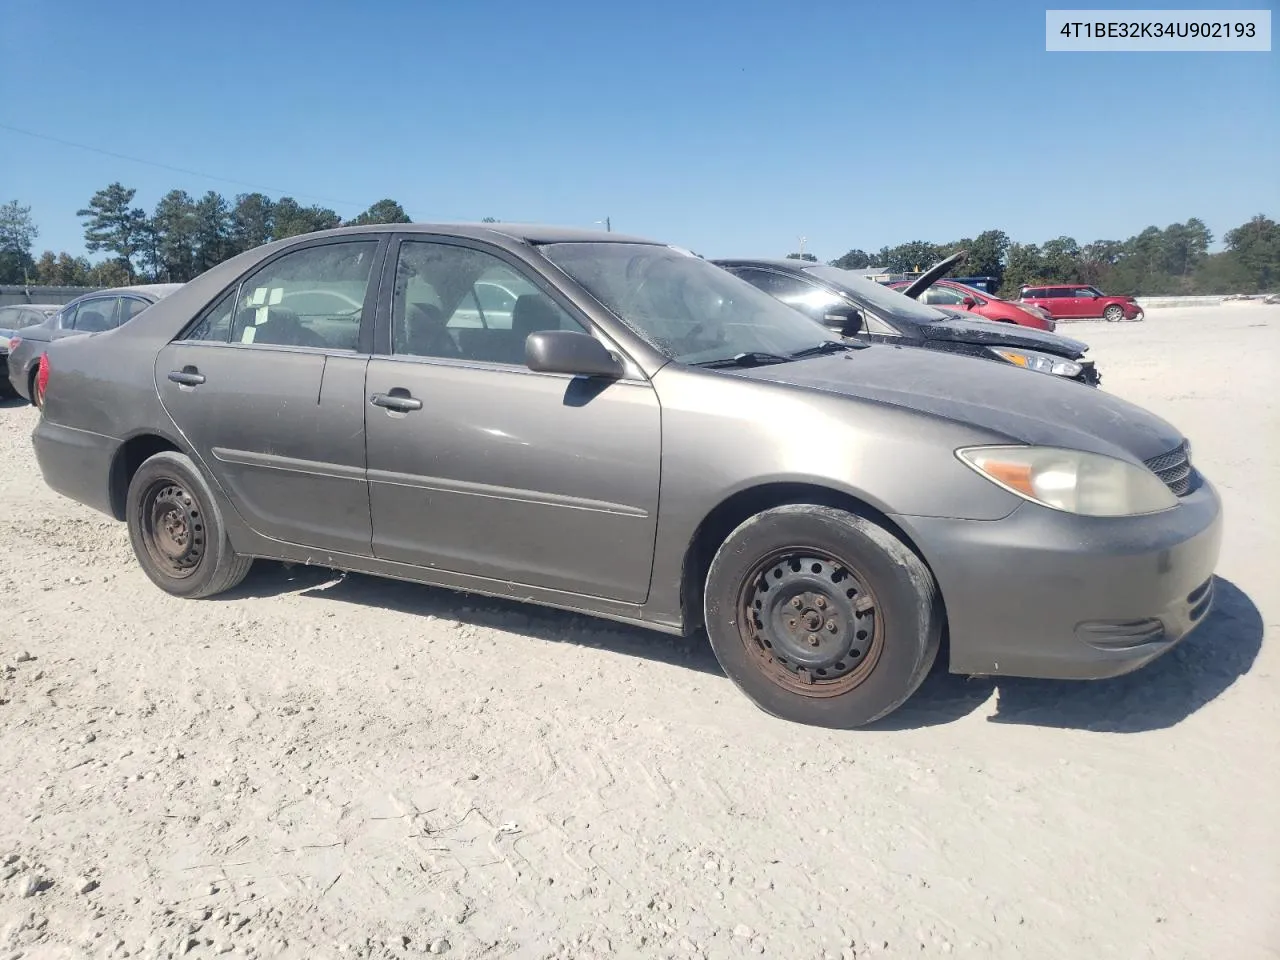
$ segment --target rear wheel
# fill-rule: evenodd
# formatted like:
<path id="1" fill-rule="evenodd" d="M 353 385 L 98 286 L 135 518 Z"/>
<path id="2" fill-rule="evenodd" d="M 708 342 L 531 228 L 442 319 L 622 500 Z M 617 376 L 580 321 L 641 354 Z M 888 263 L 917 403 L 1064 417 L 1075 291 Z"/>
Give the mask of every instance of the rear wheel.
<path id="1" fill-rule="evenodd" d="M 1107 307 L 1104 311 L 1104 318 L 1110 322 L 1118 322 L 1124 320 L 1124 313 L 1121 307 L 1113 304 Z"/>
<path id="2" fill-rule="evenodd" d="M 39 389 L 38 366 L 32 370 L 29 379 L 29 398 L 34 407 L 41 408 L 43 401 L 43 392 Z"/>
<path id="3" fill-rule="evenodd" d="M 253 559 L 237 555 L 232 548 L 211 490 L 188 456 L 172 452 L 160 452 L 145 460 L 131 479 L 127 494 L 126 515 L 133 550 L 146 575 L 165 592 L 188 598 L 203 598 L 229 590 L 245 579 Z"/>
<path id="4" fill-rule="evenodd" d="M 934 579 L 921 560 L 896 537 L 872 522 L 842 510 L 814 505 L 790 505 L 772 509 L 750 518 L 730 534 L 713 559 L 706 583 L 704 616 L 712 646 L 727 675 L 757 705 L 775 716 L 801 723 L 836 728 L 860 727 L 892 712 L 916 690 L 933 664 L 940 642 L 943 616 Z"/>

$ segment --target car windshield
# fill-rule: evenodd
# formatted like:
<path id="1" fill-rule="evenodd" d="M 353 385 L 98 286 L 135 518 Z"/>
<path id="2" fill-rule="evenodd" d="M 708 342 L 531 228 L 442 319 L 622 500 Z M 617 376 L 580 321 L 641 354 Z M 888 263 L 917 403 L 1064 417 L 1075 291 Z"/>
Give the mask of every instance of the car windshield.
<path id="1" fill-rule="evenodd" d="M 933 323 L 950 319 L 948 314 L 875 281 L 850 271 L 827 265 L 816 265 L 805 268 L 805 272 L 827 282 L 835 284 L 847 290 L 850 295 L 887 320 L 901 319 L 913 323 Z"/>
<path id="2" fill-rule="evenodd" d="M 740 357 L 758 357 L 764 362 L 785 360 L 833 339 L 825 327 L 719 267 L 695 255 L 668 246 L 653 244 L 598 242 L 566 242 L 542 246 L 542 252 L 654 348 L 673 360 L 689 364 L 714 363 Z"/>

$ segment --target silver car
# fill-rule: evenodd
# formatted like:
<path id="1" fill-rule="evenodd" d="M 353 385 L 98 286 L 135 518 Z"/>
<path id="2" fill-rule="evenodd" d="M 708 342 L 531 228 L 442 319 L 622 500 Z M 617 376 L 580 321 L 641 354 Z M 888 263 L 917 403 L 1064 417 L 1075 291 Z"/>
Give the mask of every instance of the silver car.
<path id="1" fill-rule="evenodd" d="M 46 323 L 60 309 L 60 305 L 52 304 L 25 303 L 0 307 L 0 357 L 6 365 L 10 346 L 18 337 L 18 331 Z M 16 393 L 6 376 L 0 375 L 0 396 Z"/>
<path id="2" fill-rule="evenodd" d="M 137 561 L 158 587 L 181 597 L 206 597 L 235 587 L 256 557 L 315 564 L 554 606 L 685 635 L 704 627 L 725 674 L 764 710 L 803 723 L 855 728 L 890 713 L 917 689 L 949 632 L 948 669 L 966 674 L 1095 679 L 1130 672 L 1171 648 L 1207 615 L 1221 533 L 1221 505 L 1213 486 L 1192 466 L 1187 441 L 1171 424 L 1119 398 L 1024 369 L 943 353 L 833 340 L 823 326 L 710 263 L 671 246 L 612 233 L 503 225 L 348 227 L 264 245 L 211 269 L 116 331 L 51 343 L 44 362 L 45 404 L 33 441 L 41 470 L 51 488 L 127 523 Z M 484 319 L 487 300 L 501 322 Z"/>
<path id="3" fill-rule="evenodd" d="M 8 339 L 6 362 L 8 379 L 13 391 L 38 406 L 41 400 L 37 375 L 40 359 L 49 343 L 66 337 L 79 336 L 106 331 L 125 323 L 160 299 L 179 288 L 182 284 L 139 284 L 130 286 L 105 289 L 80 296 L 55 311 L 42 322 L 28 326 L 16 332 Z"/>

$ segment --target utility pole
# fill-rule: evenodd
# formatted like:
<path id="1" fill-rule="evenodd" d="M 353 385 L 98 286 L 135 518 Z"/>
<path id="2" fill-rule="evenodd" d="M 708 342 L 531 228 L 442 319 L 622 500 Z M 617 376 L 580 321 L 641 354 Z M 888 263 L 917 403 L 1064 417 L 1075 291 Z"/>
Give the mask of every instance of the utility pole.
<path id="1" fill-rule="evenodd" d="M 805 252 L 805 245 L 808 239 L 804 236 L 798 237 L 799 245 L 799 252 L 802 260 Z"/>
<path id="2" fill-rule="evenodd" d="M 604 220 L 600 221 L 595 221 L 596 225 L 602 223 L 606 226 L 606 232 L 611 232 L 611 218 L 607 216 Z"/>

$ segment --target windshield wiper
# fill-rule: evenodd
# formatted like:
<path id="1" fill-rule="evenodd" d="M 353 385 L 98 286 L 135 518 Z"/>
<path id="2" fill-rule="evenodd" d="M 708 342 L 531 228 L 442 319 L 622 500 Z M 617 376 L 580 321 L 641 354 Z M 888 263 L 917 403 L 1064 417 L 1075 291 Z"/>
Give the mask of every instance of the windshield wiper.
<path id="1" fill-rule="evenodd" d="M 692 366 L 708 368 L 729 367 L 747 367 L 766 364 L 788 362 L 792 357 L 757 351 L 747 351 L 733 356 L 694 363 Z"/>
<path id="2" fill-rule="evenodd" d="M 790 354 L 790 359 L 796 359 L 863 348 L 869 345 L 863 343 L 828 340 L 814 346 Z"/>

